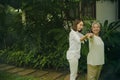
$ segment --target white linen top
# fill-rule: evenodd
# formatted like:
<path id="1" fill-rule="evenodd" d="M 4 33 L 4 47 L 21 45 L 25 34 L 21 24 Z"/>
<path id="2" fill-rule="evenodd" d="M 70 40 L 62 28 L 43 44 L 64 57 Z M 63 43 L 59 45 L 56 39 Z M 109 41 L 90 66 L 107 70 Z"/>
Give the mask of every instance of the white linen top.
<path id="1" fill-rule="evenodd" d="M 99 36 L 95 36 L 94 34 L 93 38 L 89 39 L 89 52 L 87 58 L 87 64 L 96 65 L 103 65 L 104 63 L 104 44 L 102 40 Z"/>
<path id="2" fill-rule="evenodd" d="M 71 32 L 69 34 L 69 48 L 67 52 L 67 56 L 66 54 L 67 58 L 67 59 L 71 59 L 74 58 L 79 59 L 80 58 L 80 54 L 81 44 L 80 37 L 83 37 L 83 34 L 79 33 L 81 32 L 75 31 L 72 29 L 71 28 Z"/>

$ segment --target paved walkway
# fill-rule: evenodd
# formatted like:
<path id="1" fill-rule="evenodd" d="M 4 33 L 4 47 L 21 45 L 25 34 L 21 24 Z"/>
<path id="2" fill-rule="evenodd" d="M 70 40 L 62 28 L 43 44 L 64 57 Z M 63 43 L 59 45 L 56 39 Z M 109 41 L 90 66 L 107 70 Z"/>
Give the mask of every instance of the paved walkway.
<path id="1" fill-rule="evenodd" d="M 32 76 L 38 79 L 43 80 L 69 80 L 69 75 L 68 74 L 64 72 L 52 71 L 48 70 L 50 71 L 45 71 L 33 69 L 29 69 L 17 67 L 5 64 L 0 64 L 0 70 L 8 72 L 13 74 L 17 74 L 21 76 Z M 85 80 L 85 76 L 87 75 L 81 75 L 83 76 L 79 76 L 77 80 Z"/>

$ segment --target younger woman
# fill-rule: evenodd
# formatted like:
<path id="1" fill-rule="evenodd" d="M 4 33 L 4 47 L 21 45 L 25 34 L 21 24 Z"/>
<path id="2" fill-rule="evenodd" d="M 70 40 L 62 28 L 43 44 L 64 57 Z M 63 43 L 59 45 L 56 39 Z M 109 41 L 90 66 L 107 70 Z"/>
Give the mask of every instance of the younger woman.
<path id="1" fill-rule="evenodd" d="M 80 57 L 81 43 L 81 41 L 85 40 L 88 36 L 88 35 L 87 33 L 84 37 L 84 35 L 80 33 L 82 31 L 83 27 L 83 21 L 80 19 L 76 19 L 74 22 L 73 26 L 69 35 L 69 48 L 67 52 L 67 58 L 69 63 L 70 69 L 70 80 L 76 80 L 78 68 L 78 61 Z"/>

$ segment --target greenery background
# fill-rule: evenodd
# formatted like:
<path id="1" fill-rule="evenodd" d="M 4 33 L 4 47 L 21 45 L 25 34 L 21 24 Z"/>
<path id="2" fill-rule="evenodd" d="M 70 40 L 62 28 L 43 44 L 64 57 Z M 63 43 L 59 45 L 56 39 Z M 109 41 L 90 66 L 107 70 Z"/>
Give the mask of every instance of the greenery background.
<path id="1" fill-rule="evenodd" d="M 24 1 L 16 0 L 9 1 L 7 0 L 0 0 L 0 62 L 14 65 L 24 67 L 28 67 L 42 69 L 48 69 L 65 70 L 69 70 L 68 65 L 68 63 L 66 59 L 66 52 L 68 48 L 68 37 L 70 29 L 73 19 L 79 17 L 78 15 L 73 15 L 75 16 L 71 17 L 68 15 L 68 10 L 72 8 L 78 7 L 78 4 L 77 4 L 79 0 L 72 0 L 68 2 L 67 0 L 35 0 Z M 101 36 L 105 44 L 105 53 L 106 63 L 103 68 L 102 75 L 101 79 L 105 79 L 105 80 L 109 78 L 112 80 L 119 77 L 120 73 L 120 43 L 120 32 L 118 29 L 120 25 L 120 21 L 116 21 L 109 23 L 106 19 L 105 22 L 101 24 Z M 86 72 L 86 58 L 88 51 L 88 42 L 87 42 L 83 45 L 82 43 L 82 50 L 81 54 L 82 56 L 79 63 L 79 72 Z M 85 19 L 85 27 L 83 33 L 89 32 L 90 30 L 90 26 L 93 20 L 94 19 Z M 112 78 L 108 77 L 108 76 L 112 75 Z"/>

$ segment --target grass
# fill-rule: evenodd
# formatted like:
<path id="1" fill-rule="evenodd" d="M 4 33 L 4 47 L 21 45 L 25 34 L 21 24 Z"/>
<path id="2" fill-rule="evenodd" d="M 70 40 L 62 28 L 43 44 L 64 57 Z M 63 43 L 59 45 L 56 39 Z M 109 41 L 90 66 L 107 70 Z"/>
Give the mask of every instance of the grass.
<path id="1" fill-rule="evenodd" d="M 0 80 L 39 80 L 29 76 L 28 77 L 16 75 L 16 74 L 7 73 L 7 72 L 0 71 Z"/>

